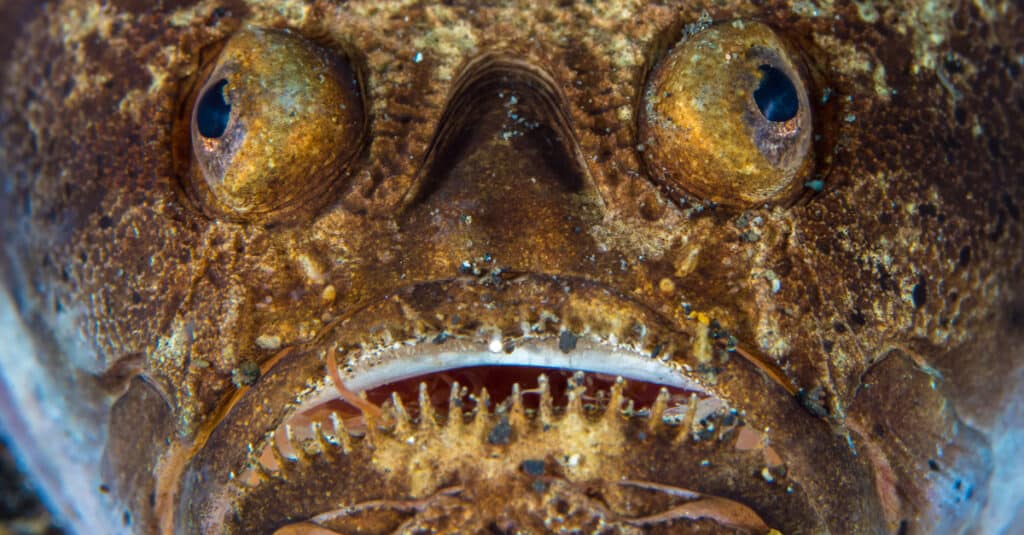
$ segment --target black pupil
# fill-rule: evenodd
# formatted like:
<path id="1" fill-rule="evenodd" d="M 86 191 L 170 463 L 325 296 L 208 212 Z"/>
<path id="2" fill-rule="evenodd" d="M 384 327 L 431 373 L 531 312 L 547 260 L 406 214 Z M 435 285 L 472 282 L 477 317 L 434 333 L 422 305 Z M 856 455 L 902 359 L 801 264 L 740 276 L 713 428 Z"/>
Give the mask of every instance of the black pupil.
<path id="1" fill-rule="evenodd" d="M 763 73 L 759 86 L 754 92 L 754 99 L 764 117 L 773 122 L 785 122 L 796 116 L 799 108 L 797 91 L 791 80 L 781 71 L 769 65 L 760 65 L 759 70 Z"/>
<path id="2" fill-rule="evenodd" d="M 200 134 L 207 138 L 219 138 L 225 131 L 230 117 L 231 107 L 225 100 L 223 90 L 227 84 L 227 80 L 221 80 L 206 90 L 199 101 L 196 113 L 197 127 Z"/>

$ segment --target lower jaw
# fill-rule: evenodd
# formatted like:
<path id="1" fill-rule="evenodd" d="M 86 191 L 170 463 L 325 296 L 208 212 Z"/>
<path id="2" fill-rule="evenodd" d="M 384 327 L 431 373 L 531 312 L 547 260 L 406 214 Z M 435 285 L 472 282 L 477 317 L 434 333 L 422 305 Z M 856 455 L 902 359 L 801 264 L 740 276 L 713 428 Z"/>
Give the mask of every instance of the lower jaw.
<path id="1" fill-rule="evenodd" d="M 435 345 L 342 378 L 351 359 L 339 358 L 337 375 L 324 370 L 313 388 L 254 448 L 223 490 L 203 501 L 221 511 L 206 518 L 201 529 L 227 533 L 274 533 L 280 535 L 395 532 L 398 528 L 465 531 L 484 530 L 493 525 L 543 533 L 556 524 L 565 529 L 609 528 L 609 533 L 672 532 L 687 526 L 709 533 L 765 533 L 770 528 L 793 529 L 796 520 L 816 517 L 801 487 L 787 478 L 787 466 L 766 436 L 747 423 L 744 412 L 666 364 L 652 364 L 648 356 L 593 347 L 580 340 L 571 358 L 551 340 L 521 345 L 518 351 L 496 353 L 455 340 L 445 343 L 443 355 Z M 440 370 L 416 375 L 424 362 L 438 363 Z M 456 521 L 451 510 L 471 511 Z"/>
<path id="2" fill-rule="evenodd" d="M 281 535 L 302 533 L 311 526 L 337 533 L 370 532 L 369 526 L 387 526 L 380 532 L 483 532 L 499 525 L 499 532 L 549 532 L 555 529 L 593 533 L 599 525 L 610 533 L 633 533 L 646 526 L 679 527 L 685 523 L 699 523 L 729 531 L 764 533 L 769 528 L 761 516 L 741 500 L 732 500 L 705 492 L 706 484 L 732 470 L 731 478 L 739 475 L 736 464 L 695 486 L 681 482 L 696 483 L 702 467 L 706 472 L 717 449 L 725 447 L 732 458 L 758 458 L 757 452 L 736 450 L 734 439 L 744 426 L 741 416 L 722 407 L 718 399 L 692 394 L 683 412 L 669 416 L 670 390 L 665 389 L 646 407 L 627 397 L 630 384 L 619 378 L 610 381 L 592 374 L 549 369 L 537 377 L 533 388 L 511 387 L 509 396 L 491 398 L 482 389 L 467 397 L 454 382 L 448 404 L 442 411 L 424 395 L 421 403 L 404 404 L 397 393 L 382 403 L 376 418 L 364 412 L 355 426 L 346 421 L 344 430 L 330 425 L 332 432 L 300 438 L 294 433 L 287 449 L 274 442 L 270 465 L 257 467 L 250 491 L 281 497 L 291 481 L 323 481 L 324 475 L 346 470 L 345 483 L 328 486 L 327 494 L 361 485 L 366 489 L 339 501 L 326 500 L 295 515 L 301 520 L 280 525 L 274 532 Z M 603 402 L 588 402 L 588 392 L 607 392 Z M 457 370 L 455 374 L 494 373 L 490 370 Z M 256 517 L 260 507 L 253 507 L 245 517 Z M 674 472 L 666 485 L 663 470 Z M 540 370 L 524 368 L 516 371 L 525 374 Z"/>
<path id="3" fill-rule="evenodd" d="M 452 317 L 443 304 L 486 302 L 472 297 L 433 301 L 411 314 L 407 305 L 393 318 L 386 313 L 388 303 L 366 310 L 336 327 L 330 344 L 292 352 L 269 367 L 254 387 L 241 393 L 195 449 L 180 479 L 175 526 L 177 532 L 269 533 L 292 526 L 351 527 L 378 525 L 388 534 L 401 524 L 428 527 L 440 509 L 458 507 L 471 511 L 470 520 L 503 518 L 528 527 L 547 499 L 568 503 L 603 525 L 633 526 L 687 521 L 686 508 L 715 497 L 741 504 L 765 525 L 787 531 L 843 531 L 843 518 L 870 518 L 873 504 L 862 506 L 835 494 L 864 497 L 871 484 L 841 438 L 803 411 L 785 391 L 740 359 L 715 360 L 713 377 L 701 372 L 692 352 L 693 335 L 598 288 L 582 286 L 563 292 L 564 280 L 541 298 L 531 294 L 551 280 L 529 281 L 519 288 L 487 288 L 489 303 L 550 302 L 552 294 L 569 296 L 549 315 L 564 322 L 539 329 L 523 326 L 520 338 L 487 334 L 512 332 L 521 321 L 501 325 L 502 318 L 538 316 L 530 312 L 498 310 L 492 323 L 455 335 L 450 328 L 424 327 L 408 317 Z M 689 520 L 744 530 L 736 515 L 718 510 Z M 373 327 L 386 331 L 370 350 L 364 340 Z M 466 382 L 466 392 L 440 388 L 445 379 Z M 567 320 L 577 333 L 592 333 L 566 343 Z M 517 496 L 516 500 L 483 503 L 483 496 Z M 458 309 L 459 314 L 484 318 L 486 311 Z M 467 288 L 445 287 L 435 293 L 448 296 Z M 617 328 L 601 318 L 631 318 Z M 547 467 L 538 474 L 524 468 L 526 462 Z M 395 332 L 413 332 L 415 340 L 405 343 Z M 595 318 L 597 327 L 580 323 L 579 318 Z M 867 524 L 848 533 L 874 532 Z M 329 372 L 331 358 L 337 360 L 337 374 Z M 530 367 L 495 368 L 498 363 Z M 626 338 L 640 332 L 640 342 Z"/>
<path id="4" fill-rule="evenodd" d="M 783 462 L 759 432 L 747 427 L 742 414 L 692 381 L 662 365 L 653 365 L 634 354 L 582 349 L 573 360 L 578 368 L 553 367 L 570 362 L 567 354 L 543 345 L 502 355 L 503 365 L 489 365 L 498 355 L 471 351 L 421 352 L 404 367 L 387 366 L 352 376 L 342 387 L 310 394 L 276 430 L 246 471 L 238 477 L 243 492 L 251 494 L 243 518 L 275 526 L 279 535 L 373 532 L 371 526 L 386 526 L 382 533 L 399 528 L 482 530 L 500 521 L 504 532 L 551 528 L 553 522 L 563 529 L 586 529 L 600 525 L 614 533 L 632 533 L 647 527 L 681 528 L 686 523 L 710 532 L 767 532 L 770 524 L 744 500 L 724 497 L 763 494 L 765 485 L 787 500 L 790 511 L 806 508 L 785 481 Z M 266 500 L 291 494 L 329 496 L 361 487 L 365 489 L 344 499 L 298 500 L 304 508 L 289 511 L 283 525 L 267 514 Z M 470 516 L 448 526 L 451 508 L 473 510 Z M 424 362 L 434 362 L 443 370 L 409 376 Z M 257 523 L 239 526 L 241 533 L 256 530 Z M 660 384 L 637 378 L 664 379 Z M 494 494 L 505 499 L 487 502 Z"/>

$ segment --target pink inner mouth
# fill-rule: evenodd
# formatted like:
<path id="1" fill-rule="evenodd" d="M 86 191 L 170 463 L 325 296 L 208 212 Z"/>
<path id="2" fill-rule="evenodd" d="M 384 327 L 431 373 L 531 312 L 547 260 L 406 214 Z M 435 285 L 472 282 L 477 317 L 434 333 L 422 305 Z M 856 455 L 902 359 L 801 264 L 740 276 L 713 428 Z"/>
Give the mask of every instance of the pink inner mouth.
<path id="1" fill-rule="evenodd" d="M 482 392 L 487 391 L 488 410 L 494 410 L 494 406 L 511 402 L 515 389 L 519 391 L 524 409 L 530 414 L 540 408 L 543 376 L 554 407 L 561 408 L 568 404 L 570 390 L 579 390 L 584 408 L 589 411 L 604 411 L 608 406 L 611 390 L 617 378 L 604 373 L 585 373 L 563 369 L 513 365 L 504 366 L 484 365 L 438 371 L 383 384 L 365 391 L 361 397 L 372 406 L 379 407 L 392 403 L 392 395 L 398 396 L 411 418 L 419 418 L 422 389 L 436 413 L 446 414 L 452 405 L 466 412 L 475 411 L 482 402 Z M 699 399 L 708 398 L 707 393 L 641 381 L 625 381 L 622 392 L 627 404 L 623 409 L 636 415 L 645 415 L 664 389 L 667 393 L 669 410 L 665 417 L 671 417 L 673 409 L 688 406 L 692 395 Z M 351 431 L 362 415 L 361 403 L 337 398 L 303 411 L 298 415 L 313 420 L 322 418 L 325 413 L 334 412 L 343 418 L 347 428 Z"/>

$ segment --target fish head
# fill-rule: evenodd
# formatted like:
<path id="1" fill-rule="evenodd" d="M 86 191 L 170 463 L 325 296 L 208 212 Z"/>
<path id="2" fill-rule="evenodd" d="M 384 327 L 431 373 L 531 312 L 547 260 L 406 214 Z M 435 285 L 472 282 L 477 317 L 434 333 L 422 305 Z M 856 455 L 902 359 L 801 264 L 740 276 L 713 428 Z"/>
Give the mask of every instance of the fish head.
<path id="1" fill-rule="evenodd" d="M 3 415 L 57 509 L 80 531 L 289 534 L 462 532 L 739 533 L 941 533 L 996 529 L 1012 521 L 1021 500 L 1011 448 L 1021 421 L 1022 202 L 1020 115 L 1024 101 L 1019 8 L 966 6 L 919 12 L 895 5 L 719 2 L 439 5 L 367 2 L 69 3 L 7 8 L 22 24 L 7 46 L 2 102 L 4 279 L 30 349 L 4 360 L 7 386 Z"/>

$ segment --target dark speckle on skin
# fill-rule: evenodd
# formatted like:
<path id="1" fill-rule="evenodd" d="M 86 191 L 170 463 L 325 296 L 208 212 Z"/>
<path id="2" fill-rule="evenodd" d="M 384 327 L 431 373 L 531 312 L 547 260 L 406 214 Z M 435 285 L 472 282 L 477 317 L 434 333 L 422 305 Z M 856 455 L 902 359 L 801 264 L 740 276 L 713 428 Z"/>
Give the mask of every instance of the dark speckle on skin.
<path id="1" fill-rule="evenodd" d="M 566 331 L 562 331 L 559 337 L 558 346 L 561 351 L 565 353 L 568 353 L 572 351 L 576 348 L 578 338 L 577 335 L 567 330 Z"/>
<path id="2" fill-rule="evenodd" d="M 914 307 L 919 309 L 925 305 L 927 301 L 927 287 L 925 279 L 923 275 L 921 275 L 917 284 L 915 284 L 912 290 L 912 299 Z"/>
<path id="3" fill-rule="evenodd" d="M 512 437 L 513 429 L 509 422 L 508 417 L 503 415 L 488 433 L 487 438 L 488 442 L 495 445 L 504 445 L 509 443 Z"/>
<path id="4" fill-rule="evenodd" d="M 936 206 L 929 203 L 926 203 L 918 205 L 918 212 L 921 216 L 926 217 L 934 217 L 938 214 Z"/>
<path id="5" fill-rule="evenodd" d="M 805 390 L 801 390 L 797 392 L 796 397 L 798 402 L 813 415 L 820 418 L 824 418 L 828 416 L 828 411 L 823 401 L 823 390 L 819 385 L 809 391 Z"/>
<path id="6" fill-rule="evenodd" d="M 961 268 L 965 268 L 969 266 L 971 257 L 971 250 L 970 246 L 965 245 L 960 249 L 958 262 Z"/>
<path id="7" fill-rule="evenodd" d="M 433 338 L 432 342 L 435 344 L 442 344 L 448 340 L 452 336 L 448 333 L 444 331 L 438 334 Z"/>
<path id="8" fill-rule="evenodd" d="M 260 376 L 260 370 L 259 365 L 252 361 L 243 361 L 238 368 L 231 370 L 232 382 L 238 387 L 251 385 L 256 383 Z"/>
<path id="9" fill-rule="evenodd" d="M 538 459 L 530 459 L 523 461 L 522 466 L 525 473 L 532 476 L 540 476 L 544 474 L 545 466 L 544 460 Z"/>

